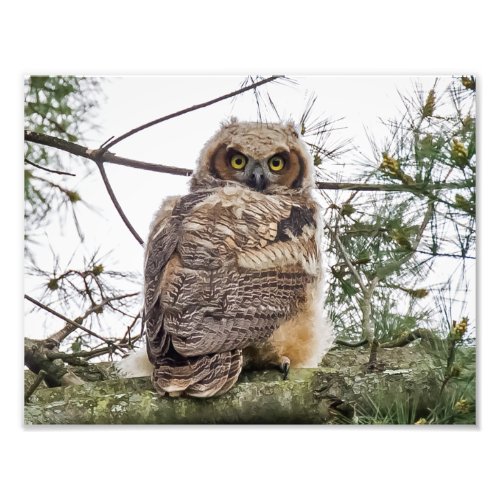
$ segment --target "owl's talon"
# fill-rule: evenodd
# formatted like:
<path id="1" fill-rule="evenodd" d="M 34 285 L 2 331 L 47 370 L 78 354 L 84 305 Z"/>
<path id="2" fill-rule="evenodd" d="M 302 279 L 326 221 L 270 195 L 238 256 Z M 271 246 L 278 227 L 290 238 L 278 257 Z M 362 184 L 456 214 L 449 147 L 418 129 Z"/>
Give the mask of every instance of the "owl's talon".
<path id="1" fill-rule="evenodd" d="M 283 357 L 280 364 L 280 370 L 283 374 L 283 380 L 287 380 L 289 372 L 290 366 L 290 362 L 289 358 L 285 357 Z"/>

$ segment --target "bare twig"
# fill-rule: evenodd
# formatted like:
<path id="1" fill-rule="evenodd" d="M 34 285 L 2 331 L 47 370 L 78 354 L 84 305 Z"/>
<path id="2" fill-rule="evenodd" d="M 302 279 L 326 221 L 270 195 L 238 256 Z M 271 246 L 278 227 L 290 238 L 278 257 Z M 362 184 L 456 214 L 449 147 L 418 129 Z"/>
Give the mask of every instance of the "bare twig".
<path id="1" fill-rule="evenodd" d="M 248 91 L 275 80 L 282 78 L 282 76 L 276 75 L 256 82 L 232 92 L 205 102 L 193 106 L 159 118 L 133 129 L 126 133 L 109 142 L 102 147 L 103 151 L 107 151 L 112 147 L 125 139 L 138 132 L 162 122 L 166 121 L 199 109 L 206 107 Z"/>
<path id="2" fill-rule="evenodd" d="M 47 306 L 24 293 L 24 298 L 41 308 L 72 325 L 82 330 L 91 335 L 99 337 L 96 333 L 92 331 L 72 320 L 54 310 L 48 306 Z"/>
<path id="3" fill-rule="evenodd" d="M 127 342 L 130 347 L 131 341 L 131 336 L 130 334 L 132 330 L 136 323 L 142 315 L 142 311 L 139 311 L 135 316 L 133 319 L 132 323 L 128 326 L 124 335 L 120 342 L 121 343 L 123 344 Z M 141 336 L 140 334 L 139 337 Z"/>
<path id="4" fill-rule="evenodd" d="M 25 294 L 24 293 L 24 298 L 41 308 L 72 325 L 79 329 L 83 330 L 90 335 L 104 342 L 109 345 L 113 345 L 113 342 L 108 339 L 103 338 L 103 337 L 89 329 L 83 326 L 61 314 L 56 311 L 33 298 Z"/>
<path id="5" fill-rule="evenodd" d="M 77 359 L 88 359 L 112 352 L 120 347 L 116 344 L 114 344 L 109 346 L 98 349 L 94 349 L 90 351 L 85 351 L 70 353 L 57 352 L 51 353 L 47 353 L 48 359 L 53 360 L 60 359 L 66 362 L 73 361 Z"/>
<path id="6" fill-rule="evenodd" d="M 75 192 L 68 189 L 61 185 L 44 178 L 37 175 L 32 175 L 32 179 L 39 181 L 44 182 L 48 185 L 58 190 L 69 198 L 73 198 L 75 194 Z"/>
<path id="7" fill-rule="evenodd" d="M 96 160 L 96 162 L 107 191 L 115 207 L 123 221 L 136 240 L 138 241 L 141 246 L 144 245 L 144 242 L 130 222 L 126 216 L 117 199 L 111 186 L 108 178 L 106 174 L 102 160 Z"/>
<path id="8" fill-rule="evenodd" d="M 399 337 L 394 340 L 377 344 L 373 342 L 371 343 L 370 354 L 370 359 L 367 365 L 373 364 L 377 367 L 377 347 L 387 349 L 403 347 L 418 339 L 425 340 L 431 342 L 436 342 L 438 339 L 429 329 L 419 328 L 409 332 L 404 332 Z M 351 342 L 340 339 L 335 340 L 336 344 L 343 347 L 356 348 L 361 347 L 369 343 L 368 338 L 364 338 L 356 342 Z"/>
<path id="9" fill-rule="evenodd" d="M 90 315 L 97 312 L 107 305 L 114 301 L 120 300 L 138 295 L 138 291 L 134 293 L 130 293 L 108 298 L 97 304 L 95 304 L 91 307 L 82 315 L 69 322 L 60 330 L 48 337 L 49 339 L 57 344 L 59 344 L 73 332 L 78 328 L 75 324 L 81 325 L 84 319 Z"/>
<path id="10" fill-rule="evenodd" d="M 76 174 L 71 173 L 67 172 L 50 169 L 46 167 L 41 166 L 25 158 L 24 162 L 34 167 L 48 172 L 57 174 L 62 175 L 75 176 Z"/>

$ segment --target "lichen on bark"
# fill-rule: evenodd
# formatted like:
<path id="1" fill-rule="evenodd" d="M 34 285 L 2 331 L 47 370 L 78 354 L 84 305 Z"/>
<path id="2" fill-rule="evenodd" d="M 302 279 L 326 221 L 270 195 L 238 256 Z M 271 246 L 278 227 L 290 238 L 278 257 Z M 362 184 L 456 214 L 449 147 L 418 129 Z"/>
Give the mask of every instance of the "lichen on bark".
<path id="1" fill-rule="evenodd" d="M 439 392 L 440 377 L 443 367 L 440 358 L 430 355 L 428 350 L 419 344 L 402 348 L 381 350 L 379 359 L 385 367 L 381 372 L 370 372 L 365 369 L 369 353 L 367 348 L 352 349 L 340 347 L 330 350 L 319 369 L 292 369 L 286 381 L 278 371 L 244 372 L 233 389 L 221 397 L 204 399 L 180 397 L 176 398 L 161 397 L 153 391 L 150 380 L 146 378 L 124 379 L 115 378 L 76 386 L 38 389 L 25 407 L 25 424 L 286 424 L 328 424 L 348 421 L 357 414 L 369 411 L 375 398 L 379 404 L 392 404 L 398 400 L 412 400 L 416 406 L 429 406 Z"/>

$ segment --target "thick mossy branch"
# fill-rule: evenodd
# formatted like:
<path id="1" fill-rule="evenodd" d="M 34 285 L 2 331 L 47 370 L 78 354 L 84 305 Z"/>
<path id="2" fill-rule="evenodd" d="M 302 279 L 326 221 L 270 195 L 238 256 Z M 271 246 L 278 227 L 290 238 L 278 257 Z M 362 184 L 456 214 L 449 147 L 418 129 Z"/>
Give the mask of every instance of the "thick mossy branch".
<path id="1" fill-rule="evenodd" d="M 45 383 L 50 387 L 84 384 L 84 381 L 77 376 L 65 365 L 61 362 L 57 363 L 49 358 L 50 349 L 48 349 L 45 341 L 39 341 L 26 338 L 24 342 L 25 365 L 34 373 L 38 374 L 43 370 Z"/>
<path id="2" fill-rule="evenodd" d="M 381 351 L 380 356 L 386 369 L 378 373 L 367 373 L 368 350 L 336 348 L 329 352 L 320 368 L 314 369 L 291 369 L 288 380 L 284 381 L 278 371 L 244 372 L 237 385 L 226 394 L 217 398 L 202 399 L 186 398 L 164 398 L 155 394 L 148 378 L 124 379 L 113 379 L 76 386 L 39 389 L 31 396 L 30 403 L 25 406 L 25 423 L 30 424 L 263 424 L 303 423 L 312 424 L 345 422 L 361 412 L 368 411 L 374 400 L 393 404 L 395 400 L 414 401 L 417 406 L 427 407 L 433 403 L 432 398 L 439 393 L 441 362 L 419 345 Z"/>

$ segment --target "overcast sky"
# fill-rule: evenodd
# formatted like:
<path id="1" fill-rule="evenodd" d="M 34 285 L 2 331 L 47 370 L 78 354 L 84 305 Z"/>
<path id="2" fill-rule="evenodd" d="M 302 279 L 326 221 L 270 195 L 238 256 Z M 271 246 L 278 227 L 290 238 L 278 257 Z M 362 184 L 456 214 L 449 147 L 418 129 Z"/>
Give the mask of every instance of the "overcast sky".
<path id="1" fill-rule="evenodd" d="M 381 141 L 385 135 L 385 129 L 380 120 L 396 117 L 402 106 L 398 92 L 407 95 L 413 92 L 416 84 L 427 90 L 435 83 L 435 77 L 384 76 L 332 77 L 293 77 L 296 83 L 284 85 L 272 84 L 261 88 L 263 93 L 269 92 L 282 118 L 298 120 L 311 96 L 316 94 L 315 115 L 323 118 L 340 119 L 337 130 L 333 135 L 334 142 L 352 139 L 355 146 L 370 156 L 370 148 L 365 130 Z M 104 99 L 94 120 L 100 128 L 90 133 L 84 143 L 94 149 L 111 136 L 116 136 L 153 119 L 227 93 L 240 87 L 244 77 L 138 77 L 107 78 L 103 83 Z M 74 185 L 82 198 L 96 210 L 80 207 L 79 220 L 86 236 L 83 245 L 79 242 L 70 217 L 65 223 L 56 218 L 47 229 L 45 239 L 37 252 L 37 262 L 44 269 L 53 269 L 53 258 L 48 243 L 60 254 L 62 264 L 75 253 L 74 263 L 78 262 L 78 256 L 88 256 L 99 248 L 102 255 L 112 250 L 110 261 L 116 269 L 142 272 L 143 251 L 120 219 L 107 195 L 98 172 L 83 179 L 82 168 L 68 156 L 69 167 L 77 176 Z M 234 115 L 241 120 L 257 120 L 257 115 L 254 96 L 250 92 L 152 127 L 127 139 L 112 149 L 115 154 L 139 160 L 190 168 L 194 167 L 200 150 L 224 119 Z M 106 169 L 116 195 L 129 219 L 142 238 L 146 238 L 152 215 L 166 196 L 186 193 L 188 178 L 148 172 L 107 163 Z M 62 326 L 61 321 L 53 318 L 45 318 L 44 328 L 40 330 L 40 317 L 37 313 L 26 316 L 26 334 L 31 337 L 47 336 Z M 25 291 L 36 296 L 39 283 L 27 277 Z M 344 169 L 336 169 L 345 181 L 352 180 L 353 169 L 348 163 Z M 445 274 L 456 263 L 441 260 L 440 265 Z M 472 295 L 468 315 L 474 316 Z M 265 114 L 273 120 L 273 112 Z M 443 78 L 443 85 L 448 82 L 449 78 Z"/>

